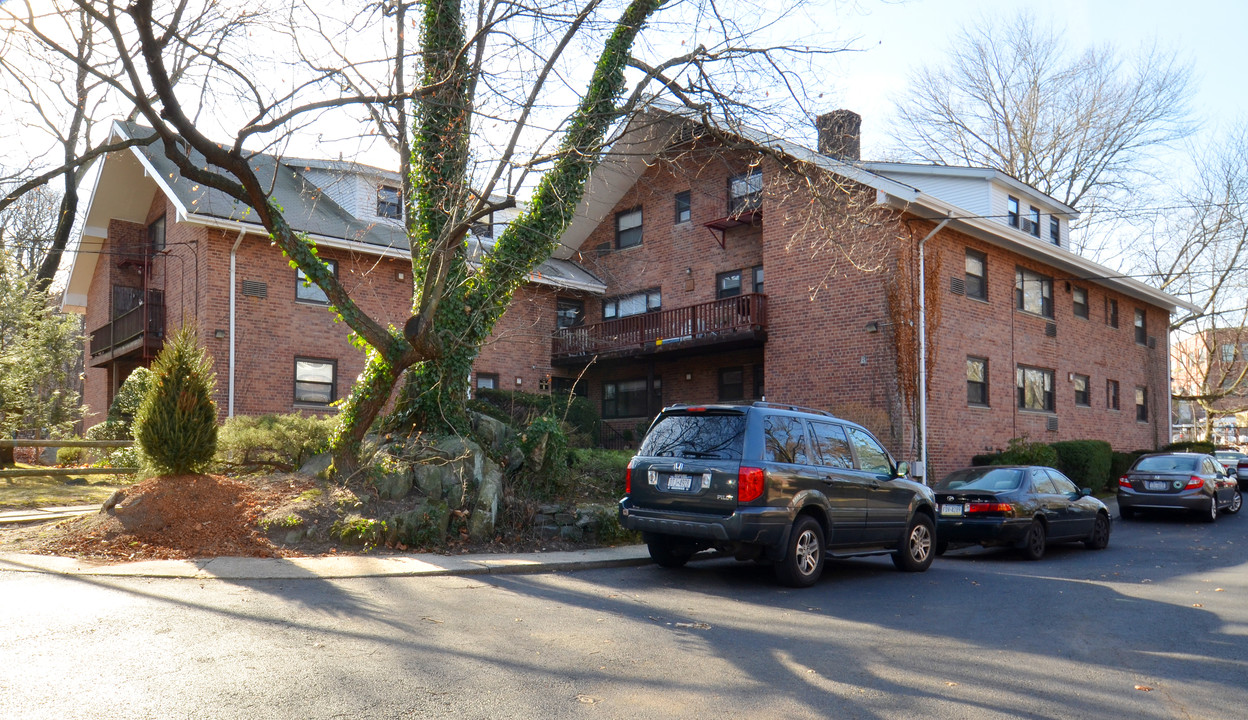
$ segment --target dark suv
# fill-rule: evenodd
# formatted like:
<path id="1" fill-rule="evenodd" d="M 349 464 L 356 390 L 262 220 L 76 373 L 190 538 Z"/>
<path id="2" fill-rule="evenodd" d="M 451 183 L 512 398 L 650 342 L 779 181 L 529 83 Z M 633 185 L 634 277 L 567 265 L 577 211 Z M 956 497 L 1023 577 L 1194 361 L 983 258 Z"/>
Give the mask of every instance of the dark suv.
<path id="1" fill-rule="evenodd" d="M 774 562 L 778 580 L 793 586 L 810 586 L 820 577 L 826 556 L 842 557 L 889 554 L 901 571 L 925 571 L 932 563 L 935 540 L 934 494 L 926 487 L 907 478 L 907 463 L 897 463 L 867 429 L 822 411 L 761 402 L 750 405 L 673 406 L 664 409 L 651 426 L 636 456 L 629 463 L 625 497 L 619 502 L 621 523 L 627 528 L 641 531 L 654 561 L 665 567 L 681 567 L 695 552 L 713 547 L 739 558 Z"/>

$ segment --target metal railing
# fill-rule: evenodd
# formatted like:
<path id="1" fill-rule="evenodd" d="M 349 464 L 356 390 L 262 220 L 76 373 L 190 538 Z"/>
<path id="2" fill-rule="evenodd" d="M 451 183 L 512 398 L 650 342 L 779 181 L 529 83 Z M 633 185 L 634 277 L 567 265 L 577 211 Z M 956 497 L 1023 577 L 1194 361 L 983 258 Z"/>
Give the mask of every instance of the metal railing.
<path id="1" fill-rule="evenodd" d="M 766 329 L 766 295 L 751 293 L 694 305 L 629 316 L 581 326 L 560 329 L 555 333 L 552 350 L 553 357 L 570 357 L 640 349 L 646 346 L 732 338 L 748 332 Z"/>
<path id="2" fill-rule="evenodd" d="M 91 332 L 90 352 L 93 357 L 132 340 L 146 335 L 156 339 L 163 338 L 165 315 L 162 291 L 157 290 L 147 290 L 146 299 L 136 307 L 120 314 L 109 323 Z"/>

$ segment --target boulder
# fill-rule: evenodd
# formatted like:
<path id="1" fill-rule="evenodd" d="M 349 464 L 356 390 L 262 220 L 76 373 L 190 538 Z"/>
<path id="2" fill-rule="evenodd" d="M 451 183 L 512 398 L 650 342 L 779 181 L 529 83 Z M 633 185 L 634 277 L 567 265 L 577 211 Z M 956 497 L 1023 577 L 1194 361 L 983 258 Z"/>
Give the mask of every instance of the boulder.
<path id="1" fill-rule="evenodd" d="M 494 418 L 484 414 L 475 412 L 469 412 L 469 417 L 472 428 L 476 436 L 483 442 L 485 446 L 495 451 L 499 451 L 514 439 L 514 432 L 508 425 Z"/>
<path id="2" fill-rule="evenodd" d="M 383 471 L 373 478 L 373 483 L 376 488 L 381 499 L 399 499 L 405 497 L 413 487 L 413 466 L 411 462 L 390 460 L 382 464 Z"/>
<path id="3" fill-rule="evenodd" d="M 328 479 L 329 469 L 332 464 L 332 455 L 329 453 L 322 453 L 312 457 L 303 464 L 299 469 L 299 473 L 314 476 L 321 479 Z"/>
<path id="4" fill-rule="evenodd" d="M 477 490 L 476 499 L 470 515 L 468 525 L 469 539 L 475 542 L 487 542 L 493 539 L 502 497 L 502 470 L 494 463 L 487 460 L 483 464 L 483 471 Z"/>
<path id="5" fill-rule="evenodd" d="M 440 461 L 436 463 L 423 462 L 416 464 L 412 467 L 412 473 L 413 485 L 431 501 L 441 501 L 444 495 L 443 488 L 449 474 L 449 470 L 445 464 Z"/>

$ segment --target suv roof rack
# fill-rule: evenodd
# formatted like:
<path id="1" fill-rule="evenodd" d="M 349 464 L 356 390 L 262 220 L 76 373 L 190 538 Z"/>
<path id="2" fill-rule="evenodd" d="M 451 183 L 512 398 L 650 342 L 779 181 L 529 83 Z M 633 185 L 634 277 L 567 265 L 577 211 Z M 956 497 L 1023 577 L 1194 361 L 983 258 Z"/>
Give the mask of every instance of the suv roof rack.
<path id="1" fill-rule="evenodd" d="M 802 406 L 766 401 L 754 401 L 750 406 L 757 407 L 788 410 L 790 411 L 803 412 L 821 415 L 833 418 L 838 417 L 827 411 Z"/>

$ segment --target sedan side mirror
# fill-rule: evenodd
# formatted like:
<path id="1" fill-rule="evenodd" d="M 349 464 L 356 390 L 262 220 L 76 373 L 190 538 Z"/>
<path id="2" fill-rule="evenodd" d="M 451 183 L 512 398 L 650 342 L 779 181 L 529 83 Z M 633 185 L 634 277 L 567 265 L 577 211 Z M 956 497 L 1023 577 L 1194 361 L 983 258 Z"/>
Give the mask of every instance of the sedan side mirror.
<path id="1" fill-rule="evenodd" d="M 897 464 L 895 472 L 895 477 L 905 477 L 909 475 L 910 469 L 909 463 L 905 461 L 902 461 Z"/>
<path id="2" fill-rule="evenodd" d="M 1080 489 L 1079 493 L 1080 497 L 1086 497 L 1094 495 L 1091 489 L 1084 487 Z"/>

